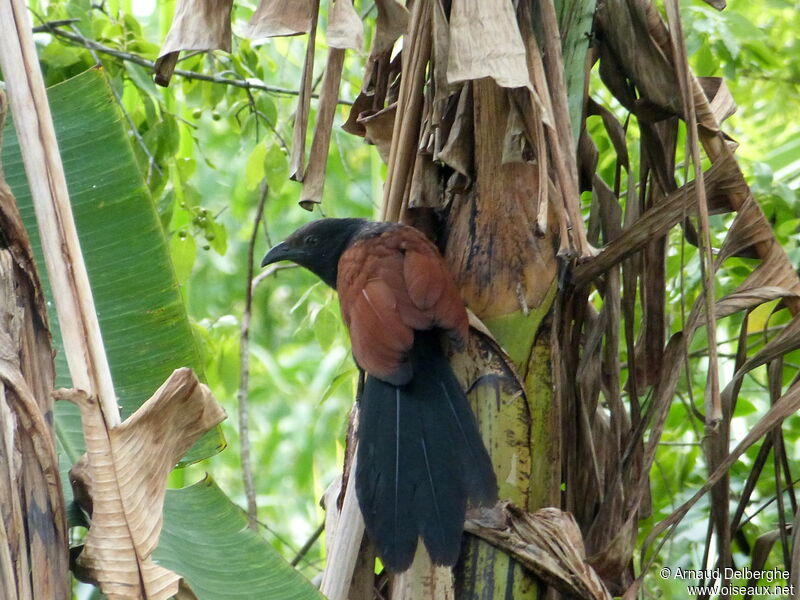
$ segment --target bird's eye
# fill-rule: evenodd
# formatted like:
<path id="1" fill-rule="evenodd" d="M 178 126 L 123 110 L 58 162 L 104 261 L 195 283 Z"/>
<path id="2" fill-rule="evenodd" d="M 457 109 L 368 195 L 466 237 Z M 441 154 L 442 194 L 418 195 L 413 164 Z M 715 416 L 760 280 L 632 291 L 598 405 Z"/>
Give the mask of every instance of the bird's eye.
<path id="1" fill-rule="evenodd" d="M 318 238 L 314 235 L 307 235 L 304 240 L 304 244 L 308 246 L 313 246 L 317 245 L 318 241 Z"/>

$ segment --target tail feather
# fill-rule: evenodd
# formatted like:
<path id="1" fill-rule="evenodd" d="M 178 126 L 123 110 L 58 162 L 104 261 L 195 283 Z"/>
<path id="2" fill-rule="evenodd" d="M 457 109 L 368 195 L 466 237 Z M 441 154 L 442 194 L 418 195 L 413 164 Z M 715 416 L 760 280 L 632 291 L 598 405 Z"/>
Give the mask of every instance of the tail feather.
<path id="1" fill-rule="evenodd" d="M 442 394 L 453 416 L 453 422 L 457 425 L 459 434 L 454 442 L 463 444 L 463 450 L 460 454 L 466 479 L 466 487 L 469 501 L 475 505 L 484 505 L 493 504 L 497 499 L 497 484 L 491 460 L 481 438 L 465 395 L 451 369 L 452 380 L 449 386 L 441 381 Z"/>
<path id="2" fill-rule="evenodd" d="M 411 563 L 419 534 L 411 504 L 402 500 L 413 495 L 413 482 L 404 476 L 405 464 L 412 459 L 407 450 L 414 447 L 407 438 L 412 429 L 409 420 L 411 413 L 404 405 L 400 389 L 368 376 L 362 396 L 359 423 L 359 441 L 356 474 L 356 491 L 369 535 L 375 545 L 378 554 L 391 569 L 398 571 L 406 570 Z"/>
<path id="3" fill-rule="evenodd" d="M 366 380 L 361 401 L 356 489 L 367 530 L 387 568 L 396 572 L 406 570 L 413 560 L 418 538 L 422 538 L 434 564 L 454 565 L 458 557 L 467 501 L 477 504 L 491 503 L 496 499 L 496 480 L 488 454 L 483 444 L 465 395 L 440 348 L 435 332 L 417 332 L 410 358 L 415 377 L 405 386 L 395 386 L 370 376 Z"/>
<path id="4" fill-rule="evenodd" d="M 460 466 L 461 448 L 457 447 L 456 429 L 451 419 L 443 421 L 441 407 L 423 398 L 419 403 L 421 437 L 416 441 L 422 456 L 421 470 L 413 475 L 418 481 L 413 503 L 420 533 L 432 561 L 437 564 L 453 565 L 457 561 L 460 550 L 467 496 L 463 470 Z"/>

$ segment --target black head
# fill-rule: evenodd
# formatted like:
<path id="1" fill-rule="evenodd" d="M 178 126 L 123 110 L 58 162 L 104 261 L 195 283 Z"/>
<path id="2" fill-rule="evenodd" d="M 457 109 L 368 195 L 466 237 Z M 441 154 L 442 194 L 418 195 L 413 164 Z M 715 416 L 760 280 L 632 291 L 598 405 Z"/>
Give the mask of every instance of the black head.
<path id="1" fill-rule="evenodd" d="M 327 284 L 335 288 L 338 271 L 338 262 L 341 255 L 357 232 L 370 222 L 364 219 L 347 218 L 343 219 L 325 218 L 308 223 L 293 233 L 283 242 L 276 245 L 266 254 L 261 263 L 262 267 L 278 261 L 288 260 L 308 269 L 317 275 Z"/>

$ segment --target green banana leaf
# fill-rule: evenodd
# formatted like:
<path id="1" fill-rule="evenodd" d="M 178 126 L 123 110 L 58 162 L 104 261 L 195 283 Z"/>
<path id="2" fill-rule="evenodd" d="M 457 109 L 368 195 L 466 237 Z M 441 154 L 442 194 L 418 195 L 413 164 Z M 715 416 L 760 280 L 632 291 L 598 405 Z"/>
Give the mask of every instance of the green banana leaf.
<path id="1" fill-rule="evenodd" d="M 164 510 L 164 523 L 159 546 L 153 556 L 154 561 L 182 576 L 200 600 L 247 600 L 255 598 L 267 600 L 321 600 L 325 598 L 305 578 L 278 555 L 268 542 L 247 527 L 247 519 L 242 510 L 231 502 L 209 476 L 196 484 L 179 490 L 168 490 Z"/>
<path id="2" fill-rule="evenodd" d="M 103 338 L 124 420 L 157 389 L 175 368 L 189 365 L 202 377 L 201 363 L 169 256 L 168 247 L 148 190 L 138 168 L 123 125 L 123 118 L 104 72 L 99 69 L 93 69 L 49 89 L 48 94 L 84 257 L 89 275 Z M 9 118 L 4 137 L 2 160 L 6 179 L 16 198 L 34 248 L 48 303 L 50 323 L 56 349 L 57 386 L 71 387 L 56 315 L 41 253 L 36 222 L 13 124 Z M 84 451 L 77 409 L 59 403 L 56 407 L 56 427 L 59 449 L 71 465 Z M 213 455 L 225 446 L 218 427 L 194 446 L 185 460 L 190 462 Z"/>
<path id="3" fill-rule="evenodd" d="M 147 400 L 176 367 L 189 366 L 202 378 L 201 359 L 183 303 L 165 237 L 148 190 L 137 165 L 124 126 L 124 121 L 104 71 L 93 69 L 51 88 L 48 93 L 78 231 L 123 420 Z M 250 597 L 317 598 L 319 593 L 263 540 L 240 524 L 245 517 L 217 487 L 207 483 L 183 490 L 170 490 L 167 496 L 162 544 L 157 553 L 160 559 L 188 577 L 200 598 L 242 597 L 229 594 L 251 585 L 262 592 Z M 5 177 L 15 195 L 34 248 L 47 299 L 52 333 L 56 350 L 57 386 L 71 387 L 56 315 L 42 257 L 36 224 L 15 130 L 10 120 L 3 134 L 2 165 Z M 85 450 L 79 414 L 74 405 L 59 402 L 55 409 L 55 427 L 64 488 L 70 510 L 71 525 L 80 522 L 66 472 Z M 183 460 L 187 463 L 209 457 L 225 447 L 220 427 L 203 436 Z M 231 565 L 247 565 L 253 580 L 245 579 Z M 229 565 L 223 570 L 190 568 L 208 561 L 208 565 Z M 213 557 L 222 538 L 226 540 L 224 557 Z M 228 597 L 208 590 L 227 589 Z"/>

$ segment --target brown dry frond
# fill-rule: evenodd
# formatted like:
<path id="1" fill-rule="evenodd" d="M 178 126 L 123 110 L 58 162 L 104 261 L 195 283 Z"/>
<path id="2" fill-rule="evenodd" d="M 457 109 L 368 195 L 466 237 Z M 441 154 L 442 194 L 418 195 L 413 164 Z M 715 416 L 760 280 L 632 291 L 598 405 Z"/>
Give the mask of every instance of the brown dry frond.
<path id="1" fill-rule="evenodd" d="M 70 478 L 84 509 L 90 515 L 90 529 L 76 565 L 81 577 L 97 583 L 107 596 L 114 599 L 167 599 L 178 593 L 180 576 L 152 562 L 150 556 L 157 546 L 163 519 L 162 511 L 166 488 L 166 480 L 172 468 L 198 438 L 225 418 L 225 414 L 206 386 L 199 382 L 190 368 L 177 370 L 140 408 L 120 425 L 107 429 L 98 401 L 79 390 L 60 390 L 56 392 L 59 399 L 73 401 L 80 409 L 87 452 L 70 471 Z"/>
<path id="2" fill-rule="evenodd" d="M 50 394 L 54 378 L 53 353 L 42 289 L 34 263 L 33 252 L 14 198 L 0 172 L 0 541 L 0 596 L 13 600 L 65 600 L 70 597 L 67 548 L 68 542 L 66 519 L 51 421 L 53 404 Z M 5 97 L 0 91 L 0 133 L 5 115 Z"/>

